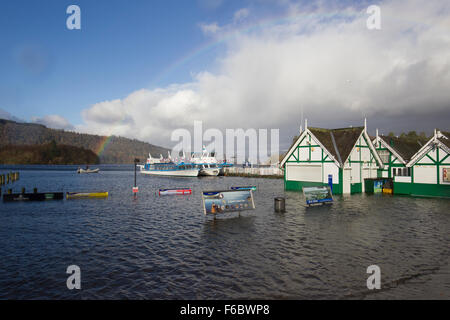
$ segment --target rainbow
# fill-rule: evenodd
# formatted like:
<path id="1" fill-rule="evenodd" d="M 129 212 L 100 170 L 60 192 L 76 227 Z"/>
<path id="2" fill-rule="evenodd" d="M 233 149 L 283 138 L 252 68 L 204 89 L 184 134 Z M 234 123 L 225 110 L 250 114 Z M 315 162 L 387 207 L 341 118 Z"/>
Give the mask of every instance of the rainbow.
<path id="1" fill-rule="evenodd" d="M 366 12 L 366 5 L 362 4 L 360 10 L 348 11 L 344 10 L 333 10 L 329 12 L 321 12 L 317 13 L 311 12 L 305 12 L 298 14 L 278 15 L 280 16 L 262 19 L 250 24 L 222 33 L 220 37 L 213 38 L 213 40 L 194 49 L 174 62 L 157 74 L 151 83 L 151 87 L 158 86 L 162 80 L 166 78 L 176 70 L 189 62 L 220 45 L 227 42 L 231 39 L 236 38 L 241 34 L 250 33 L 254 31 L 264 29 L 282 24 L 299 21 L 300 19 L 307 20 L 319 19 L 325 21 L 335 19 L 342 21 L 350 21 L 359 17 L 363 18 L 364 21 L 368 16 Z M 414 23 L 415 25 L 428 26 L 429 24 L 411 20 L 412 19 L 402 19 L 402 21 Z M 442 28 L 443 34 L 446 34 L 447 29 Z"/>
<path id="2" fill-rule="evenodd" d="M 109 144 L 112 138 L 112 136 L 102 136 L 99 144 L 97 148 L 96 149 L 95 153 L 100 157 Z"/>

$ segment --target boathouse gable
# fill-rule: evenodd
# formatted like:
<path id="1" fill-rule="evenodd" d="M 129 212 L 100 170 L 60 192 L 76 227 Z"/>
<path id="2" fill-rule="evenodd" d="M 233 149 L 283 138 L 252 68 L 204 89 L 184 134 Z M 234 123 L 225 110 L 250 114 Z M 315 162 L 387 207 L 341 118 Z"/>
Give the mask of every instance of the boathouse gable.
<path id="1" fill-rule="evenodd" d="M 339 164 L 334 157 L 316 136 L 307 128 L 301 134 L 297 140 L 286 154 L 280 165 L 285 168 L 285 190 L 301 190 L 305 186 L 322 186 L 328 183 L 328 175 L 332 175 L 333 187 L 339 189 L 338 183 L 339 181 Z"/>
<path id="2" fill-rule="evenodd" d="M 394 177 L 394 193 L 399 194 L 407 194 L 421 196 L 450 197 L 450 133 L 436 131 L 434 135 L 414 156 L 407 164 L 407 166 L 411 172 L 410 177 Z"/>
<path id="3" fill-rule="evenodd" d="M 305 129 L 297 140 L 286 154 L 281 163 L 285 170 L 285 190 L 301 190 L 306 186 L 319 186 L 328 185 L 330 177 L 332 181 L 333 193 L 335 194 L 364 192 L 364 178 L 377 177 L 377 170 L 382 163 L 364 127 L 334 129 L 312 128 Z"/>
<path id="4" fill-rule="evenodd" d="M 376 178 L 378 169 L 383 167 L 382 162 L 366 131 L 365 127 L 359 127 L 354 130 L 353 135 L 359 133 L 344 164 L 344 168 L 350 171 L 347 174 L 344 170 L 344 193 L 360 193 L 365 191 L 364 179 L 369 178 Z M 348 144 L 345 146 L 348 151 Z"/>
<path id="5" fill-rule="evenodd" d="M 379 135 L 377 131 L 377 135 L 373 142 L 380 157 L 384 165 L 384 168 L 378 170 L 378 176 L 384 178 L 392 178 L 395 176 L 409 176 L 409 172 L 406 168 L 406 165 L 409 161 L 418 151 L 423 145 L 418 141 L 413 141 L 403 138 Z"/>

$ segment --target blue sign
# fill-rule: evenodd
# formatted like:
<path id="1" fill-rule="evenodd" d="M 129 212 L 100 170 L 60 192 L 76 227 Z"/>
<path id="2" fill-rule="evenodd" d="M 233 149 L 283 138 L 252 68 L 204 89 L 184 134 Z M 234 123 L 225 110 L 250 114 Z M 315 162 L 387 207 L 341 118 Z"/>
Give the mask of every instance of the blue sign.
<path id="1" fill-rule="evenodd" d="M 330 188 L 327 186 L 323 186 L 325 187 L 305 187 L 303 188 L 303 192 L 305 196 L 307 205 L 320 203 L 333 202 L 333 199 Z"/>

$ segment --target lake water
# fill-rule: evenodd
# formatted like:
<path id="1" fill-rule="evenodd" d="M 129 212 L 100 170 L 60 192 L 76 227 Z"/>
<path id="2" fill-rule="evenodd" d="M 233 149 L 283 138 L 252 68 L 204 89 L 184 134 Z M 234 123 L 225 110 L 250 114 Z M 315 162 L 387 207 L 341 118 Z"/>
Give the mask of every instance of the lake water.
<path id="1" fill-rule="evenodd" d="M 23 186 L 30 190 L 35 186 L 41 191 L 80 191 L 107 190 L 110 198 L 21 203 L 0 203 L 0 298 L 31 299 L 306 299 L 341 299 L 450 298 L 450 200 L 378 195 L 335 196 L 335 203 L 331 206 L 307 208 L 302 194 L 298 192 L 284 192 L 282 179 L 254 179 L 234 177 L 162 178 L 138 175 L 139 196 L 134 200 L 131 189 L 135 179 L 131 166 L 101 166 L 100 174 L 80 175 L 75 173 L 76 167 L 64 166 L 8 167 L 2 166 L 0 172 L 20 170 L 20 180 L 12 185 L 17 193 Z M 243 185 L 256 185 L 255 210 L 229 214 L 213 219 L 203 215 L 201 191 L 223 189 Z M 366 288 L 367 267 L 375 264 L 381 268 L 381 291 L 371 291 Z M 68 290 L 66 268 L 74 264 L 81 268 L 81 290 Z M 192 196 L 156 196 L 158 188 L 185 187 L 193 188 Z M 275 196 L 286 196 L 286 213 L 275 213 L 273 209 Z"/>

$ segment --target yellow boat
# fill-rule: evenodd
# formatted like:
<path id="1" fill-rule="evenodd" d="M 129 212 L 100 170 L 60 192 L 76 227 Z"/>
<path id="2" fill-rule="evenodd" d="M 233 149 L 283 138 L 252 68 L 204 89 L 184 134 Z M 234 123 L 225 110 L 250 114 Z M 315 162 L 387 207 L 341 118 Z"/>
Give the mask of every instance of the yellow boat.
<path id="1" fill-rule="evenodd" d="M 67 192 L 66 195 L 66 199 L 89 198 L 107 198 L 108 196 L 108 192 Z"/>

